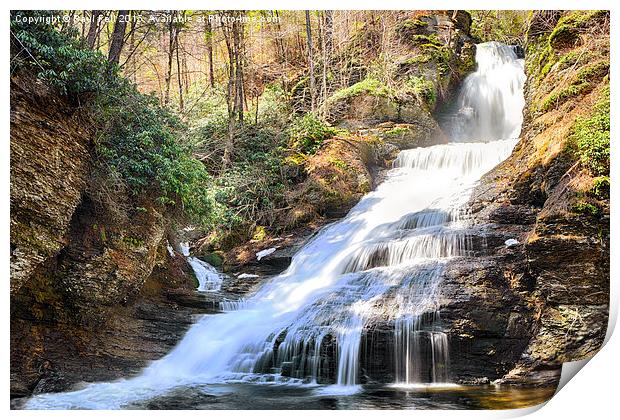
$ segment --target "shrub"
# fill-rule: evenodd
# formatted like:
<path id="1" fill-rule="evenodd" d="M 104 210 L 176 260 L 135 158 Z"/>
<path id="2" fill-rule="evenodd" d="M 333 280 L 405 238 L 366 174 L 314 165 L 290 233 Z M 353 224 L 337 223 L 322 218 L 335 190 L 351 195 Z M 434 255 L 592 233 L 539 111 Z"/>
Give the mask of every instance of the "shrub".
<path id="1" fill-rule="evenodd" d="M 292 148 L 303 153 L 310 154 L 314 154 L 320 147 L 324 140 L 331 137 L 337 133 L 334 128 L 327 125 L 320 120 L 312 113 L 308 113 L 303 116 L 294 120 L 288 130 L 290 142 L 289 143 Z"/>
<path id="2" fill-rule="evenodd" d="M 12 11 L 10 27 L 12 35 L 11 39 L 12 71 L 24 67 L 29 67 L 34 70 L 39 78 L 55 89 L 61 94 L 66 95 L 72 100 L 76 101 L 85 94 L 98 92 L 117 77 L 117 67 L 109 63 L 100 52 L 83 48 L 74 30 L 68 29 L 63 33 L 56 30 L 49 24 L 45 24 L 45 19 L 52 16 L 52 11 Z M 42 18 L 31 23 L 22 23 L 27 17 L 37 17 Z"/>
<path id="3" fill-rule="evenodd" d="M 594 179 L 593 186 L 589 193 L 593 197 L 597 199 L 602 200 L 609 199 L 610 193 L 610 180 L 609 176 L 601 176 Z"/>

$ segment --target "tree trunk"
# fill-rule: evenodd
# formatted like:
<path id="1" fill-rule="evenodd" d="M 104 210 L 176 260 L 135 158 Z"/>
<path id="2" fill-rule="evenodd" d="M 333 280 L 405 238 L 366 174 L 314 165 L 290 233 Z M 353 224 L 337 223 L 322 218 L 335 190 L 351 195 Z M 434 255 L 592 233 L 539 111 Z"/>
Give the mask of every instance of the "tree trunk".
<path id="1" fill-rule="evenodd" d="M 214 73 L 213 52 L 213 29 L 212 25 L 207 16 L 205 26 L 205 30 L 207 38 L 207 50 L 209 69 L 209 83 L 212 89 L 215 87 Z"/>
<path id="2" fill-rule="evenodd" d="M 124 38 L 128 19 L 127 19 L 129 11 L 127 10 L 119 10 L 112 35 L 108 57 L 108 61 L 118 65 L 119 63 L 121 53 L 124 43 Z"/>
<path id="3" fill-rule="evenodd" d="M 236 73 L 235 71 L 236 99 L 235 104 L 239 122 L 243 125 L 244 114 L 243 116 L 244 106 L 244 87 L 242 46 L 243 44 L 243 28 L 240 22 L 233 22 L 233 35 Z"/>
<path id="4" fill-rule="evenodd" d="M 176 37 L 175 32 L 176 32 L 175 27 L 173 20 L 171 20 L 168 25 L 169 44 L 167 66 L 165 78 L 165 87 L 163 104 L 166 105 L 170 102 L 170 89 L 172 74 L 172 67 L 174 54 L 175 38 Z"/>
<path id="5" fill-rule="evenodd" d="M 87 37 L 87 43 L 88 47 L 92 49 L 94 48 L 98 32 L 99 22 L 99 18 L 102 14 L 102 10 L 92 10 L 91 20 Z"/>
<path id="6" fill-rule="evenodd" d="M 183 93 L 182 71 L 180 62 L 179 51 L 179 35 L 177 32 L 176 37 L 175 47 L 176 53 L 177 75 L 178 88 L 179 96 L 179 110 L 182 114 L 184 108 Z"/>
<path id="7" fill-rule="evenodd" d="M 331 54 L 333 43 L 333 11 L 329 10 L 325 10 L 323 17 L 324 21 L 323 26 L 323 51 L 322 94 L 322 99 L 323 105 L 327 100 L 328 95 L 327 80 L 327 74 L 330 66 Z M 327 107 L 323 106 L 323 117 L 327 117 Z"/>
<path id="8" fill-rule="evenodd" d="M 229 29 L 227 24 L 223 23 L 221 27 L 223 33 L 228 55 L 228 78 L 227 93 L 226 97 L 227 101 L 228 119 L 228 134 L 224 150 L 222 161 L 223 170 L 227 169 L 231 163 L 231 157 L 234 145 L 235 119 L 236 90 L 234 85 L 235 83 L 235 62 L 233 37 L 231 33 L 233 29 Z"/>
<path id="9" fill-rule="evenodd" d="M 308 51 L 309 73 L 310 89 L 311 105 L 311 109 L 314 113 L 316 104 L 315 101 L 315 79 L 314 70 L 313 51 L 311 31 L 310 16 L 309 9 L 305 11 L 306 23 L 306 30 Z"/>

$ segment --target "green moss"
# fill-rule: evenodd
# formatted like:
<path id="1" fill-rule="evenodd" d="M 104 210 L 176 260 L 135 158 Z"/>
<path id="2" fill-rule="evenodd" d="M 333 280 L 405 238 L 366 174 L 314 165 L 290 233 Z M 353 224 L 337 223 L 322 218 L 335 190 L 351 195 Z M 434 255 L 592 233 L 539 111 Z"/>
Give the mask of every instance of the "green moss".
<path id="1" fill-rule="evenodd" d="M 297 153 L 292 153 L 291 155 L 287 156 L 283 159 L 283 164 L 288 165 L 299 166 L 303 164 L 307 159 L 308 155 L 301 153 L 295 152 Z"/>
<path id="2" fill-rule="evenodd" d="M 423 21 L 419 19 L 409 19 L 411 20 L 406 20 L 398 24 L 395 29 L 397 32 L 403 35 L 414 33 L 428 26 L 427 22 Z"/>
<path id="3" fill-rule="evenodd" d="M 609 199 L 610 195 L 610 180 L 609 176 L 601 176 L 594 179 L 593 186 L 589 193 L 590 196 L 599 200 L 605 200 Z"/>
<path id="4" fill-rule="evenodd" d="M 344 161 L 343 160 L 336 157 L 329 157 L 328 160 L 329 163 L 342 170 L 345 171 L 349 169 L 349 165 Z"/>
<path id="5" fill-rule="evenodd" d="M 433 56 L 430 54 L 424 53 L 426 54 L 420 54 L 413 57 L 411 57 L 403 61 L 403 64 L 408 65 L 415 65 L 427 63 L 433 59 Z"/>
<path id="6" fill-rule="evenodd" d="M 121 240 L 123 243 L 130 247 L 135 248 L 139 248 L 144 246 L 144 240 L 137 238 L 129 236 L 124 236 Z"/>
<path id="7" fill-rule="evenodd" d="M 328 99 L 327 103 L 332 103 L 351 98 L 364 93 L 374 96 L 390 97 L 393 93 L 391 89 L 376 79 L 369 77 L 351 86 L 338 90 Z"/>
<path id="8" fill-rule="evenodd" d="M 581 68 L 566 88 L 559 90 L 555 90 L 544 99 L 540 108 L 543 111 L 547 111 L 562 104 L 568 99 L 588 92 L 592 90 L 595 82 L 604 77 L 609 71 L 609 62 L 605 61 L 601 61 Z"/>
<path id="9" fill-rule="evenodd" d="M 569 46 L 575 42 L 580 32 L 589 25 L 591 21 L 603 18 L 608 14 L 608 11 L 598 10 L 593 11 L 574 11 L 559 19 L 559 20 L 554 29 L 549 36 L 548 41 L 550 47 L 555 48 L 562 48 L 566 46 Z"/>
<path id="10" fill-rule="evenodd" d="M 580 201 L 573 206 L 573 211 L 576 213 L 594 217 L 600 217 L 601 212 L 600 208 L 588 202 Z"/>
<path id="11" fill-rule="evenodd" d="M 569 98 L 577 96 L 591 89 L 591 84 L 587 82 L 583 82 L 576 84 L 572 84 L 564 89 L 558 91 L 554 91 L 544 99 L 541 105 L 540 109 L 543 111 L 547 111 L 560 105 L 566 101 Z"/>
<path id="12" fill-rule="evenodd" d="M 443 47 L 443 43 L 439 40 L 436 34 L 432 34 L 428 35 L 412 35 L 409 40 L 415 45 L 417 45 L 424 49 L 425 48 L 436 48 Z"/>
<path id="13" fill-rule="evenodd" d="M 411 131 L 409 128 L 397 126 L 389 130 L 388 130 L 384 133 L 386 137 L 401 137 L 407 134 Z"/>
<path id="14" fill-rule="evenodd" d="M 586 118 L 578 118 L 571 130 L 569 141 L 569 145 L 577 154 L 583 165 L 594 175 L 604 176 L 609 174 L 610 158 L 610 100 L 609 85 L 603 91 L 600 99 L 594 107 L 592 115 Z"/>
<path id="15" fill-rule="evenodd" d="M 254 230 L 253 237 L 252 235 L 252 240 L 259 241 L 260 241 L 264 240 L 267 236 L 267 232 L 264 226 L 257 226 Z"/>
<path id="16" fill-rule="evenodd" d="M 218 254 L 214 252 L 209 252 L 211 253 L 206 253 L 201 256 L 201 259 L 211 265 L 215 267 L 220 267 L 223 265 L 223 261 L 222 257 Z"/>
<path id="17" fill-rule="evenodd" d="M 429 107 L 429 109 L 434 109 L 436 102 L 437 98 L 437 94 L 435 84 L 431 81 L 421 76 L 415 76 L 408 79 L 406 83 L 407 88 L 413 93 Z"/>

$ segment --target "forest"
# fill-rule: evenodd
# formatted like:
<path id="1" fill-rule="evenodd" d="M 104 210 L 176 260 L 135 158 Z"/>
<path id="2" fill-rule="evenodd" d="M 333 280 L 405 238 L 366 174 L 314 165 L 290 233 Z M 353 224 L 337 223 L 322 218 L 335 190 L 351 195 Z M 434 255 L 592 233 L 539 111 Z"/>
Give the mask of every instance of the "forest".
<path id="1" fill-rule="evenodd" d="M 54 10 L 10 12 L 11 132 L 11 403 L 13 408 L 210 408 L 211 394 L 182 398 L 176 393 L 201 384 L 277 382 L 339 387 L 338 408 L 391 408 L 390 401 L 370 402 L 389 385 L 458 387 L 436 406 L 428 399 L 419 407 L 397 391 L 392 396 L 405 408 L 512 408 L 540 403 L 551 397 L 563 362 L 592 356 L 600 347 L 606 330 L 609 295 L 610 73 L 609 11 L 443 10 L 391 11 L 351 10 Z M 277 407 L 265 401 L 263 408 L 301 408 L 293 392 Z M 121 398 L 106 387 L 123 377 L 131 377 Z M 319 392 L 312 399 L 313 408 L 332 408 Z M 223 408 L 245 408 L 238 402 L 222 397 Z M 502 405 L 493 398 L 516 393 L 519 397 Z M 198 314 L 213 314 L 212 321 L 195 321 Z M 234 393 L 256 392 L 241 385 Z"/>
<path id="2" fill-rule="evenodd" d="M 397 43 L 399 12 L 382 12 L 380 17 L 372 11 L 305 11 L 207 12 L 182 11 L 72 11 L 68 23 L 51 24 L 56 13 L 24 13 L 12 19 L 12 47 L 16 52 L 11 71 L 31 65 L 40 77 L 75 103 L 92 108 L 92 117 L 101 124 L 103 137 L 96 145 L 104 168 L 100 169 L 111 192 L 120 185 L 138 193 L 149 188 L 154 199 L 167 205 L 179 203 L 188 219 L 206 229 L 219 232 L 208 240 L 222 246 L 286 228 L 283 214 L 296 198 L 286 196 L 306 170 L 304 163 L 326 140 L 336 134 L 329 104 L 358 90 L 377 90 L 396 97 L 419 96 L 432 112 L 448 94 L 446 86 L 437 86 L 420 76 L 395 81 L 399 50 L 391 45 Z M 518 41 L 525 24 L 526 12 L 503 13 L 502 26 L 484 27 L 490 12 L 479 12 L 471 30 L 482 40 Z M 431 55 L 449 58 L 444 44 L 430 35 L 418 35 L 417 41 L 426 54 L 411 60 L 429 60 Z M 338 134 L 346 138 L 352 133 L 345 129 Z M 153 150 L 143 150 L 152 143 Z"/>

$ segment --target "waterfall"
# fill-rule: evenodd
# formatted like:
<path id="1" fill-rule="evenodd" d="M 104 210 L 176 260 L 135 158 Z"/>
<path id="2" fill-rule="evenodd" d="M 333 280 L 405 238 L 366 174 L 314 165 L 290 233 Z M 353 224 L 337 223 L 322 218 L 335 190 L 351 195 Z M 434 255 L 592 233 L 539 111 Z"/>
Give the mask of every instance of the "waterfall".
<path id="1" fill-rule="evenodd" d="M 206 262 L 196 257 L 190 256 L 190 248 L 189 243 L 183 242 L 179 244 L 181 253 L 185 257 L 192 268 L 199 284 L 197 290 L 205 292 L 210 291 L 219 291 L 221 287 L 223 279 L 222 275 L 212 266 Z"/>
<path id="2" fill-rule="evenodd" d="M 524 60 L 518 59 L 514 47 L 495 42 L 490 42 L 477 45 L 476 56 L 477 70 L 466 78 L 461 89 L 457 102 L 458 112 L 452 124 L 452 136 L 455 141 L 467 141 L 473 139 L 486 142 L 499 139 L 516 138 L 520 134 L 522 119 L 522 111 L 525 104 L 523 93 L 523 85 L 525 81 Z"/>
<path id="3" fill-rule="evenodd" d="M 449 339 L 442 329 L 440 300 L 441 276 L 445 262 L 468 253 L 467 220 L 462 210 L 479 178 L 510 155 L 519 133 L 523 100 L 523 61 L 517 59 L 512 49 L 497 43 L 478 44 L 477 55 L 478 69 L 466 79 L 459 98 L 454 143 L 402 151 L 382 184 L 364 197 L 342 220 L 326 227 L 296 253 L 286 271 L 264 283 L 255 294 L 238 303 L 223 303 L 224 313 L 204 317 L 191 327 L 181 342 L 165 357 L 153 363 L 135 378 L 108 383 L 91 384 L 79 391 L 35 396 L 28 403 L 28 408 L 118 408 L 128 403 L 161 395 L 175 386 L 240 381 L 250 382 L 331 383 L 347 388 L 360 383 L 360 344 L 365 330 L 375 321 L 388 320 L 394 328 L 395 379 L 404 384 L 449 382 Z"/>

